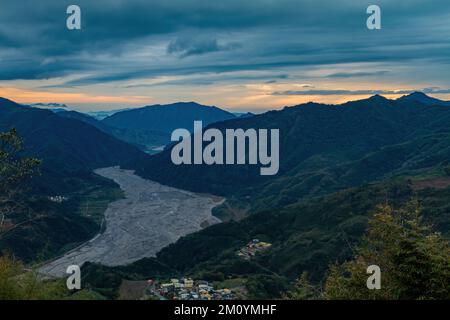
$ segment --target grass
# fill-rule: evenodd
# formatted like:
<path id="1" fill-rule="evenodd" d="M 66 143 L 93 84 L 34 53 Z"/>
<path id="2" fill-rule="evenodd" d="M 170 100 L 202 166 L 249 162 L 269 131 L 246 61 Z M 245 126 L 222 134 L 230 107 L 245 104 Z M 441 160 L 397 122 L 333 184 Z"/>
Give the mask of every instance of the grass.
<path id="1" fill-rule="evenodd" d="M 228 199 L 222 204 L 212 209 L 212 215 L 218 218 L 223 222 L 228 222 L 232 220 L 237 221 L 241 220 L 247 216 L 249 210 L 249 206 L 244 204 L 238 200 L 233 198 Z"/>
<path id="2" fill-rule="evenodd" d="M 223 281 L 213 283 L 215 288 L 219 289 L 223 289 L 227 288 L 230 289 L 238 287 L 245 286 L 247 280 L 244 278 L 230 278 L 232 279 L 227 279 Z"/>
<path id="3" fill-rule="evenodd" d="M 92 220 L 101 226 L 104 216 L 104 214 L 109 204 L 114 201 L 124 198 L 124 194 L 122 190 L 118 187 L 108 186 L 102 186 L 102 188 L 92 188 L 84 192 L 80 195 L 81 199 L 78 209 L 77 213 L 82 216 L 86 217 Z"/>

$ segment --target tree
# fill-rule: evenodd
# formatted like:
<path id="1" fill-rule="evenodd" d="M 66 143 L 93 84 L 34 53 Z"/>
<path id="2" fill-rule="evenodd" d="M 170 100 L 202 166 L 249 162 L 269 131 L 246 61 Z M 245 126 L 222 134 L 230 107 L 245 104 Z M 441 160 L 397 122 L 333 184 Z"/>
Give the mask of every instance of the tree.
<path id="1" fill-rule="evenodd" d="M 303 272 L 299 279 L 294 283 L 294 288 L 287 293 L 283 298 L 287 300 L 311 300 L 318 299 L 320 295 L 318 288 L 310 283 L 308 279 L 308 274 L 305 272 Z"/>
<path id="2" fill-rule="evenodd" d="M 2 231 L 6 217 L 21 207 L 21 203 L 18 200 L 19 195 L 23 193 L 24 189 L 22 182 L 26 178 L 30 177 L 37 172 L 37 168 L 41 161 L 32 158 L 22 157 L 21 153 L 23 150 L 23 141 L 17 134 L 16 130 L 13 129 L 8 132 L 0 133 L 0 234 Z"/>
<path id="3" fill-rule="evenodd" d="M 89 290 L 84 290 L 73 292 L 69 291 L 66 286 L 65 279 L 55 280 L 43 280 L 36 271 L 25 269 L 22 263 L 15 260 L 10 254 L 0 254 L 0 300 L 61 299 L 102 299 L 103 297 Z M 41 161 L 31 158 L 24 157 L 20 154 L 23 150 L 23 141 L 17 134 L 15 129 L 5 133 L 0 133 L 0 234 L 1 234 L 6 217 L 24 207 L 24 202 L 23 195 L 25 189 L 23 185 L 24 180 L 31 177 L 37 173 L 37 168 Z"/>
<path id="4" fill-rule="evenodd" d="M 331 299 L 450 299 L 450 245 L 441 235 L 433 231 L 431 227 L 423 223 L 420 213 L 420 208 L 417 201 L 411 201 L 398 211 L 387 205 L 379 206 L 369 222 L 368 231 L 361 244 L 356 250 L 356 255 L 354 259 L 340 265 L 336 264 L 331 267 L 324 289 L 324 298 Z M 365 284 L 369 276 L 366 271 L 369 265 L 378 265 L 381 269 L 381 290 L 369 290 Z"/>
<path id="5" fill-rule="evenodd" d="M 7 300 L 18 299 L 19 295 L 18 293 L 18 289 L 16 285 L 16 281 L 14 281 L 14 277 L 15 277 L 19 274 L 19 270 L 21 270 L 21 265 L 18 263 L 12 260 L 6 255 L 0 257 L 0 300 Z"/>

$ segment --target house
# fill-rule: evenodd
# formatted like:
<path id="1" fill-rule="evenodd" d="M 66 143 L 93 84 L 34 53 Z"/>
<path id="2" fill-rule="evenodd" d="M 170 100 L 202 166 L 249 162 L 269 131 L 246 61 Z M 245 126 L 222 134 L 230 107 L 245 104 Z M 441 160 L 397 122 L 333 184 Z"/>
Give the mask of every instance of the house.
<path id="1" fill-rule="evenodd" d="M 194 281 L 191 279 L 187 279 L 186 277 L 184 280 L 183 278 L 184 287 L 187 288 L 192 288 L 194 285 Z"/>

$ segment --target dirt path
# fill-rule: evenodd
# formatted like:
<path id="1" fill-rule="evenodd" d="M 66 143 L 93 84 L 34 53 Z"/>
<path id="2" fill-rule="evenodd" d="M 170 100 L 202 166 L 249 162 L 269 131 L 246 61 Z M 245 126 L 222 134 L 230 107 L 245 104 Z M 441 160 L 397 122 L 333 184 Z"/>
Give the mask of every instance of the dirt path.
<path id="1" fill-rule="evenodd" d="M 64 256 L 45 265 L 39 269 L 40 273 L 47 276 L 60 277 L 65 276 L 65 270 L 70 265 L 81 265 L 87 261 L 99 263 L 110 266 L 125 265 L 145 257 L 152 257 L 163 248 L 185 235 L 198 231 L 204 227 L 221 221 L 211 215 L 211 209 L 224 201 L 216 197 L 201 195 L 161 185 L 161 184 L 140 178 L 131 171 L 114 167 L 99 169 L 95 171 L 99 175 L 113 180 L 121 186 L 126 198 L 110 203 L 105 213 L 106 230 L 85 244 L 69 252 Z"/>

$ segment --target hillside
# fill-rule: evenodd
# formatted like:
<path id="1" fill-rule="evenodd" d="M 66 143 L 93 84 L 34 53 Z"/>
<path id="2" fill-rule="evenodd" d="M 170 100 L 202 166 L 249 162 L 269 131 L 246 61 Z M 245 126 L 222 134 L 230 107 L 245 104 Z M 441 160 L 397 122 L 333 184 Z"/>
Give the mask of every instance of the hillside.
<path id="1" fill-rule="evenodd" d="M 89 115 L 74 111 L 62 111 L 57 113 L 58 115 L 65 118 L 75 119 L 87 123 L 108 134 L 118 139 L 131 144 L 146 152 L 151 152 L 153 148 L 163 146 L 169 143 L 170 140 L 166 133 L 156 131 L 140 129 L 119 128 L 108 125 L 100 121 Z"/>
<path id="2" fill-rule="evenodd" d="M 10 218 L 8 230 L 0 235 L 0 251 L 7 250 L 26 262 L 52 257 L 94 236 L 100 229 L 104 211 L 109 202 L 122 196 L 117 184 L 93 174 L 92 169 L 117 165 L 146 155 L 138 149 L 99 130 L 93 126 L 75 119 L 66 119 L 51 111 L 23 106 L 6 99 L 0 98 L 0 133 L 15 127 L 24 144 L 23 155 L 42 160 L 40 174 L 27 181 L 24 187 L 25 193 L 20 200 L 21 206 Z M 64 201 L 59 203 L 50 199 L 56 196 L 64 197 Z"/>
<path id="3" fill-rule="evenodd" d="M 257 299 L 278 298 L 289 288 L 289 284 L 306 270 L 315 284 L 319 283 L 324 277 L 329 265 L 337 261 L 341 262 L 352 256 L 352 249 L 360 240 L 366 229 L 368 219 L 377 205 L 387 203 L 397 208 L 403 205 L 413 197 L 417 198 L 423 209 L 425 221 L 430 223 L 446 237 L 450 238 L 450 214 L 448 200 L 450 193 L 450 187 L 421 188 L 424 182 L 404 180 L 400 181 L 387 181 L 379 184 L 349 189 L 319 198 L 302 201 L 279 209 L 265 210 L 239 221 L 219 224 L 183 238 L 158 253 L 157 258 L 144 259 L 127 266 L 113 268 L 91 264 L 83 266 L 84 281 L 91 287 L 108 296 L 114 297 L 122 279 L 136 280 L 190 276 L 194 278 L 220 282 L 232 279 L 243 281 L 249 291 L 249 298 Z M 238 256 L 236 252 L 253 239 L 258 239 L 272 244 L 270 250 L 256 255 L 253 259 L 245 260 Z"/>
<path id="4" fill-rule="evenodd" d="M 375 96 L 368 99 L 350 102 L 340 105 L 327 105 L 311 103 L 269 112 L 249 118 L 237 119 L 210 125 L 223 131 L 227 128 L 280 128 L 280 171 L 276 177 L 260 176 L 258 166 L 239 166 L 173 165 L 170 159 L 170 149 L 149 158 L 128 165 L 144 177 L 166 184 L 190 190 L 249 199 L 253 205 L 264 202 L 259 208 L 278 206 L 292 203 L 304 197 L 317 196 L 380 179 L 393 174 L 401 174 L 403 168 L 410 170 L 427 170 L 431 166 L 445 165 L 445 148 L 437 155 L 441 157 L 427 164 L 427 159 L 432 156 L 422 148 L 427 148 L 428 152 L 434 151 L 433 143 L 448 145 L 448 125 L 450 121 L 450 108 L 443 105 L 430 106 L 416 101 L 389 100 L 380 96 Z"/>
<path id="5" fill-rule="evenodd" d="M 12 128 L 16 128 L 19 134 L 25 141 L 26 153 L 43 160 L 43 167 L 49 170 L 63 172 L 90 171 L 95 168 L 118 165 L 145 155 L 136 148 L 107 134 L 88 124 L 77 120 L 63 118 L 50 111 L 25 107 L 6 99 L 0 98 L 0 131 L 6 131 Z"/>
<path id="6" fill-rule="evenodd" d="M 449 101 L 445 101 L 431 97 L 421 92 L 415 92 L 408 95 L 405 95 L 396 100 L 399 100 L 397 101 L 412 102 L 418 102 L 427 105 L 431 106 L 436 105 L 450 106 L 450 102 Z"/>
<path id="7" fill-rule="evenodd" d="M 163 183 L 193 190 L 227 195 L 228 200 L 215 214 L 229 221 L 185 237 L 159 252 L 156 259 L 144 259 L 128 266 L 112 268 L 90 264 L 85 266 L 85 281 L 105 295 L 114 296 L 122 279 L 136 280 L 185 276 L 219 282 L 238 281 L 245 284 L 251 298 L 278 298 L 302 272 L 307 271 L 315 283 L 322 281 L 329 264 L 349 258 L 352 254 L 352 249 L 360 240 L 366 229 L 367 220 L 377 205 L 384 203 L 399 207 L 416 197 L 422 205 L 425 219 L 448 238 L 450 234 L 449 196 L 450 118 L 450 111 L 445 102 L 431 105 L 423 103 L 423 95 L 412 94 L 408 99 L 389 100 L 379 96 L 335 106 L 311 103 L 242 119 L 236 119 L 212 125 L 222 130 L 229 128 L 281 128 L 281 171 L 277 177 L 261 177 L 256 170 L 245 166 L 173 166 L 170 161 L 170 150 L 130 165 L 140 174 Z M 243 260 L 236 253 L 253 238 L 273 244 L 269 250 L 250 260 Z"/>
<path id="8" fill-rule="evenodd" d="M 134 145 L 140 149 L 150 154 L 156 153 L 165 146 L 170 143 L 170 136 L 172 131 L 177 128 L 191 128 L 194 120 L 201 120 L 206 124 L 235 118 L 235 115 L 214 107 L 203 106 L 195 103 L 176 103 L 174 104 L 162 106 L 160 105 L 128 110 L 119 111 L 108 117 L 102 120 L 98 120 L 90 115 L 74 111 L 62 111 L 57 114 L 63 117 L 83 121 L 116 138 Z"/>

